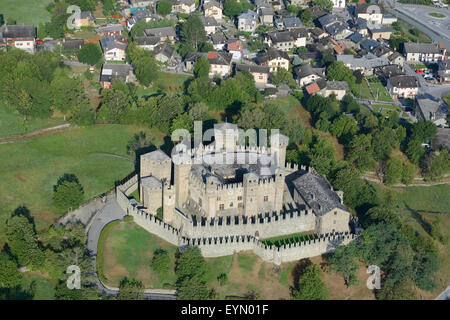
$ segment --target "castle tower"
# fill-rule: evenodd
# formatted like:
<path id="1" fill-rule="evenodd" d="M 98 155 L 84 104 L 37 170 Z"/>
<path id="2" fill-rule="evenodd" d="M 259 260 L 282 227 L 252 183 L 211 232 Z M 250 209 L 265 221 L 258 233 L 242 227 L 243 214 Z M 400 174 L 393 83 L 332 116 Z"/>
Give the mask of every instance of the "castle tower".
<path id="1" fill-rule="evenodd" d="M 285 178 L 288 173 L 289 172 L 282 168 L 278 168 L 275 174 L 275 194 L 274 205 L 274 209 L 276 212 L 280 212 L 282 210 L 284 201 L 285 182 Z"/>
<path id="2" fill-rule="evenodd" d="M 166 179 L 169 183 L 171 180 L 171 158 L 158 148 L 157 150 L 141 155 L 140 160 L 140 175 L 141 179 L 148 176 L 153 176 L 160 180 Z"/>
<path id="3" fill-rule="evenodd" d="M 175 190 L 174 186 L 170 186 L 170 183 L 166 183 L 163 188 L 163 221 L 171 224 L 175 226 L 174 227 L 178 228 L 179 226 L 174 225 L 175 223 L 176 222 L 174 218 L 175 201 L 176 199 Z"/>
<path id="4" fill-rule="evenodd" d="M 243 181 L 244 193 L 243 197 L 244 205 L 244 214 L 247 216 L 258 215 L 258 187 L 259 177 L 254 173 L 246 173 L 243 177 Z"/>
<path id="5" fill-rule="evenodd" d="M 183 204 L 187 201 L 188 197 L 189 183 L 189 174 L 192 166 L 191 161 L 184 162 L 177 164 L 176 162 L 174 165 L 174 175 L 175 197 L 175 207 L 181 208 Z"/>
<path id="6" fill-rule="evenodd" d="M 206 216 L 208 219 L 215 218 L 217 215 L 216 206 L 218 194 L 217 191 L 217 186 L 220 182 L 217 178 L 217 177 L 210 175 L 210 176 L 206 177 L 206 184 L 205 188 L 206 194 L 206 199 L 207 203 L 205 208 Z M 218 205 L 220 206 L 220 201 Z"/>
<path id="7" fill-rule="evenodd" d="M 285 167 L 286 155 L 286 149 L 288 145 L 289 141 L 288 137 L 279 133 L 275 133 L 270 136 L 270 147 L 271 153 L 274 157 L 275 162 L 276 160 L 276 165 L 283 168 Z"/>
<path id="8" fill-rule="evenodd" d="M 226 123 L 214 124 L 215 150 L 235 150 L 236 148 L 239 136 L 239 131 L 237 125 L 225 122 Z"/>

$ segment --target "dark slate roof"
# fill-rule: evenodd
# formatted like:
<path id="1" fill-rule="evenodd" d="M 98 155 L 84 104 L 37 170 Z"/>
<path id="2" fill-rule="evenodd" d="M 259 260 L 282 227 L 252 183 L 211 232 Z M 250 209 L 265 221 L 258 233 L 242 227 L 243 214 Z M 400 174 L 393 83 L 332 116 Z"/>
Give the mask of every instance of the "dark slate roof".
<path id="1" fill-rule="evenodd" d="M 310 64 L 307 64 L 297 67 L 294 68 L 294 72 L 297 76 L 300 79 L 314 74 L 320 76 L 320 77 L 324 77 L 324 68 L 313 68 Z"/>
<path id="2" fill-rule="evenodd" d="M 337 16 L 334 15 L 330 13 L 330 14 L 325 15 L 319 18 L 318 17 L 318 21 L 322 27 L 326 26 L 338 20 Z"/>
<path id="3" fill-rule="evenodd" d="M 184 61 L 190 61 L 194 62 L 198 60 L 201 56 L 207 57 L 207 53 L 205 52 L 188 52 L 184 58 Z"/>
<path id="4" fill-rule="evenodd" d="M 101 34 L 104 33 L 114 32 L 121 31 L 123 30 L 123 26 L 120 24 L 112 24 L 110 25 L 109 25 L 97 28 L 98 29 L 95 29 L 96 32 Z"/>
<path id="5" fill-rule="evenodd" d="M 388 60 L 391 61 L 392 61 L 398 57 L 400 57 L 405 58 L 398 52 L 394 52 L 394 53 L 388 56 Z"/>
<path id="6" fill-rule="evenodd" d="M 210 64 L 221 65 L 230 65 L 232 58 L 233 55 L 227 52 L 216 52 L 212 51 L 207 53 L 207 57 L 210 63 Z"/>
<path id="7" fill-rule="evenodd" d="M 425 121 L 432 121 L 438 119 L 446 118 L 448 113 L 448 109 L 444 104 L 428 99 L 417 99 L 417 106 L 419 109 L 421 114 Z"/>
<path id="8" fill-rule="evenodd" d="M 212 0 L 210 0 L 210 1 L 204 4 L 203 5 L 203 9 L 205 10 L 207 9 L 215 6 L 219 8 L 223 8 L 222 4 L 219 2 Z"/>
<path id="9" fill-rule="evenodd" d="M 313 170 L 308 171 L 300 170 L 301 175 L 292 181 L 295 188 L 301 196 L 306 204 L 313 210 L 316 215 L 322 215 L 329 212 L 334 209 L 338 208 L 349 212 L 348 208 L 343 204 L 341 202 L 339 197 L 335 191 L 333 191 L 331 186 L 326 179 L 318 174 Z"/>
<path id="10" fill-rule="evenodd" d="M 84 45 L 85 44 L 83 39 L 63 39 L 65 40 L 61 41 L 61 44 L 66 50 L 81 49 Z"/>
<path id="11" fill-rule="evenodd" d="M 378 57 L 383 55 L 387 53 L 392 51 L 392 49 L 384 45 L 381 45 L 377 47 L 371 52 L 374 54 Z"/>
<path id="12" fill-rule="evenodd" d="M 156 150 L 142 155 L 142 157 L 150 160 L 157 163 L 164 162 L 171 160 L 171 158 L 165 153 L 162 150 L 158 149 Z"/>
<path id="13" fill-rule="evenodd" d="M 333 36 L 347 29 L 345 25 L 341 22 L 335 21 L 337 22 L 335 22 L 325 27 L 326 32 Z"/>
<path id="14" fill-rule="evenodd" d="M 360 33 L 356 32 L 354 33 L 348 37 L 346 38 L 349 39 L 353 42 L 355 43 L 359 43 L 363 38 L 363 37 Z"/>
<path id="15" fill-rule="evenodd" d="M 164 44 L 161 44 L 156 47 L 155 48 L 155 55 L 160 54 L 164 55 L 165 56 L 170 59 L 174 53 L 174 48 L 168 44 L 166 43 L 162 43 Z"/>
<path id="16" fill-rule="evenodd" d="M 221 33 L 216 33 L 211 35 L 211 40 L 213 43 L 214 44 L 223 44 L 225 43 L 227 39 L 225 35 L 224 34 L 220 32 Z"/>
<path id="17" fill-rule="evenodd" d="M 281 20 L 283 21 L 283 26 L 286 28 L 295 28 L 304 27 L 303 23 L 301 21 L 298 17 L 285 17 Z"/>
<path id="18" fill-rule="evenodd" d="M 269 74 L 269 72 L 270 68 L 265 66 L 250 65 L 242 64 L 236 64 L 236 71 L 247 71 L 251 73 L 255 72 L 256 73 L 265 73 Z"/>
<path id="19" fill-rule="evenodd" d="M 375 49 L 376 47 L 380 46 L 380 42 L 377 41 L 372 39 L 366 39 L 362 41 L 361 41 L 360 45 L 362 49 L 363 49 L 370 52 L 371 51 Z"/>
<path id="20" fill-rule="evenodd" d="M 162 28 L 157 28 L 145 29 L 145 31 L 144 31 L 147 36 L 155 36 L 164 37 L 169 36 L 176 37 L 176 35 L 175 31 L 173 27 L 160 27 Z"/>
<path id="21" fill-rule="evenodd" d="M 438 44 L 436 43 L 404 43 L 404 52 L 407 53 L 426 53 L 424 54 L 440 53 L 440 49 Z"/>
<path id="22" fill-rule="evenodd" d="M 418 79 L 414 76 L 398 75 L 399 76 L 390 77 L 389 80 L 393 87 L 402 88 L 413 88 L 420 87 Z"/>
<path id="23" fill-rule="evenodd" d="M 313 17 L 320 17 L 325 15 L 331 12 L 326 9 L 322 8 L 318 6 L 314 6 L 310 8 L 311 12 Z"/>
<path id="24" fill-rule="evenodd" d="M 160 37 L 154 36 L 147 37 L 145 36 L 143 37 L 138 37 L 134 38 L 134 41 L 139 45 L 155 45 L 159 43 L 160 41 Z"/>
<path id="25" fill-rule="evenodd" d="M 94 21 L 95 20 L 91 12 L 89 11 L 84 11 L 80 13 L 80 19 L 86 19 L 86 18 L 92 21 Z"/>
<path id="26" fill-rule="evenodd" d="M 356 5 L 356 9 L 355 10 L 357 14 L 362 13 L 371 13 L 369 14 L 376 13 L 384 13 L 384 10 L 382 6 L 379 6 L 375 4 L 361 3 L 360 3 Z"/>
<path id="27" fill-rule="evenodd" d="M 125 80 L 132 68 L 129 64 L 111 64 L 105 63 L 102 68 L 102 72 L 100 76 L 100 81 L 103 82 L 111 82 L 113 79 L 118 78 Z"/>
<path id="28" fill-rule="evenodd" d="M 36 37 L 36 29 L 35 25 L 5 25 L 1 27 L 0 28 L 0 38 L 30 38 L 35 39 Z"/>
<path id="29" fill-rule="evenodd" d="M 259 12 L 260 16 L 265 16 L 265 15 L 269 16 L 273 16 L 274 15 L 274 11 L 273 8 L 269 7 L 271 8 L 265 7 L 263 7 L 259 9 Z"/>
<path id="30" fill-rule="evenodd" d="M 100 43 L 102 48 L 104 52 L 107 51 L 117 48 L 119 49 L 126 50 L 127 46 L 128 45 L 124 42 L 124 38 L 120 36 L 116 35 L 111 35 L 113 36 L 108 36 L 101 39 L 100 38 Z"/>
<path id="31" fill-rule="evenodd" d="M 286 52 L 278 50 L 273 49 L 269 49 L 256 59 L 258 64 L 262 64 L 271 60 L 275 59 L 279 57 L 289 60 L 289 56 Z"/>
<path id="32" fill-rule="evenodd" d="M 200 16 L 200 20 L 201 20 L 204 26 L 217 26 L 219 25 L 215 18 L 214 17 L 210 17 Z"/>
<path id="33" fill-rule="evenodd" d="M 327 87 L 325 87 L 329 90 L 349 90 L 349 87 L 347 82 L 343 81 L 327 81 Z"/>
<path id="34" fill-rule="evenodd" d="M 391 64 L 393 65 L 388 65 L 379 67 L 380 72 L 382 73 L 385 78 L 389 78 L 394 76 L 403 75 L 405 74 L 401 68 L 401 67 L 395 64 Z"/>

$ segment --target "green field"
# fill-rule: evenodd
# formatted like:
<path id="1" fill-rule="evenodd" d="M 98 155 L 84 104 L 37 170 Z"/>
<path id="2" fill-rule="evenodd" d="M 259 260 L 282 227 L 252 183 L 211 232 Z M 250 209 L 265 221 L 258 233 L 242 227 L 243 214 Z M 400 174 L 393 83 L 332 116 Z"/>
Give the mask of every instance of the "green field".
<path id="1" fill-rule="evenodd" d="M 393 101 L 389 94 L 389 93 L 385 87 L 378 78 L 374 77 L 369 77 L 367 83 L 364 79 L 361 84 L 356 84 L 356 83 L 351 86 L 351 90 L 354 95 L 358 98 L 363 99 L 375 100 L 384 101 Z M 371 92 L 370 87 L 373 90 Z"/>
<path id="2" fill-rule="evenodd" d="M 50 21 L 50 13 L 45 9 L 45 5 L 51 1 L 48 0 L 0 0 L 0 14 L 3 14 L 6 23 L 8 17 L 12 17 L 16 22 L 18 24 L 35 24 L 36 26 L 41 22 L 45 22 Z"/>
<path id="3" fill-rule="evenodd" d="M 30 286 L 34 288 L 34 293 L 33 300 L 54 300 L 55 289 L 54 285 L 52 281 L 40 275 L 31 273 L 25 273 L 24 278 L 22 282 L 22 288 L 26 289 L 30 288 Z"/>
<path id="4" fill-rule="evenodd" d="M 437 13 L 433 12 L 428 14 L 430 15 L 430 16 L 438 18 L 444 18 L 447 16 L 441 13 Z"/>
<path id="5" fill-rule="evenodd" d="M 151 88 L 146 89 L 139 87 L 137 90 L 136 94 L 140 97 L 144 96 L 148 96 L 155 93 L 159 91 L 166 91 L 164 92 L 173 91 L 177 91 L 179 92 L 184 90 L 184 85 L 187 80 L 193 78 L 193 76 L 186 75 L 173 73 L 159 72 L 158 78 L 155 82 L 155 85 Z"/>
<path id="6" fill-rule="evenodd" d="M 2 205 L 0 209 L 0 234 L 6 218 L 18 205 L 25 205 L 35 218 L 36 225 L 38 230 L 48 227 L 61 213 L 56 212 L 52 205 L 52 189 L 58 178 L 65 173 L 72 173 L 76 174 L 84 188 L 86 200 L 99 195 L 114 187 L 114 182 L 122 179 L 134 170 L 134 160 L 126 154 L 126 145 L 133 135 L 140 131 L 146 131 L 149 138 L 154 132 L 142 127 L 119 125 L 98 125 L 90 127 L 81 127 L 12 143 L 0 145 L 0 177 L 0 192 L 2 196 Z M 155 143 L 159 143 L 162 139 L 157 139 Z"/>
<path id="7" fill-rule="evenodd" d="M 0 103 L 0 139 L 10 137 L 22 135 L 33 131 L 41 129 L 59 125 L 64 123 L 63 118 L 38 119 L 34 118 L 27 120 L 29 121 L 24 122 L 22 117 L 10 111 L 10 109 Z"/>

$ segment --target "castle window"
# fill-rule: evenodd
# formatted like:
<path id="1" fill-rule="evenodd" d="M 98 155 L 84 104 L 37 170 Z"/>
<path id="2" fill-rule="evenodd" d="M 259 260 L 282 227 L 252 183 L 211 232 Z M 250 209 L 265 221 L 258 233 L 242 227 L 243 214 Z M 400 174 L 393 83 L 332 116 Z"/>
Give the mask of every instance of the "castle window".
<path id="1" fill-rule="evenodd" d="M 268 196 L 264 196 L 264 202 L 268 202 Z"/>
<path id="2" fill-rule="evenodd" d="M 336 224 L 336 220 L 335 221 L 334 219 L 333 224 Z"/>
<path id="3" fill-rule="evenodd" d="M 230 207 L 233 207 L 233 202 L 230 202 Z"/>
<path id="4" fill-rule="evenodd" d="M 224 209 L 224 204 L 220 204 L 219 206 L 219 210 L 223 211 Z"/>
<path id="5" fill-rule="evenodd" d="M 238 196 L 238 201 L 242 200 L 242 196 Z"/>
<path id="6" fill-rule="evenodd" d="M 220 201 L 222 199 L 219 197 L 217 197 L 217 200 Z"/>
<path id="7" fill-rule="evenodd" d="M 243 208 L 243 203 L 238 203 L 238 208 Z"/>
<path id="8" fill-rule="evenodd" d="M 336 212 L 335 210 L 334 215 L 337 215 L 337 211 Z"/>

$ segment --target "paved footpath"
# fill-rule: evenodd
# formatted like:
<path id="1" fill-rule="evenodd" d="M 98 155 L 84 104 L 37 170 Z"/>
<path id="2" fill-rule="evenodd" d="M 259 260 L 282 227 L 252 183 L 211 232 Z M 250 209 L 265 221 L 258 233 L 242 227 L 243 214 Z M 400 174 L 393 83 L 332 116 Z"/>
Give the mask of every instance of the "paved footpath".
<path id="1" fill-rule="evenodd" d="M 115 198 L 115 194 L 108 196 L 104 207 L 98 211 L 92 219 L 87 235 L 87 245 L 96 266 L 96 257 L 99 238 L 104 227 L 109 223 L 116 220 L 122 220 L 126 214 L 118 204 Z M 155 289 L 146 289 L 144 292 L 144 298 L 152 300 L 175 300 L 176 298 L 175 290 Z M 119 288 L 111 287 L 102 283 L 97 276 L 97 285 L 101 294 L 105 294 L 111 296 L 117 296 L 119 292 Z"/>

